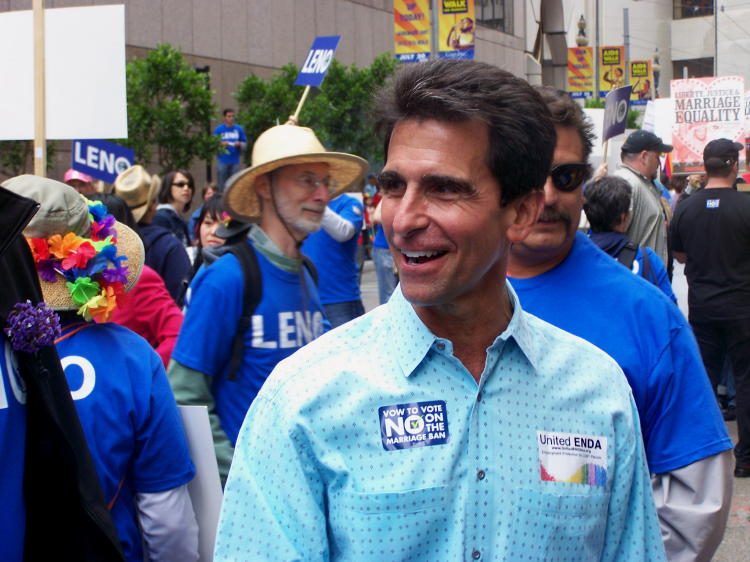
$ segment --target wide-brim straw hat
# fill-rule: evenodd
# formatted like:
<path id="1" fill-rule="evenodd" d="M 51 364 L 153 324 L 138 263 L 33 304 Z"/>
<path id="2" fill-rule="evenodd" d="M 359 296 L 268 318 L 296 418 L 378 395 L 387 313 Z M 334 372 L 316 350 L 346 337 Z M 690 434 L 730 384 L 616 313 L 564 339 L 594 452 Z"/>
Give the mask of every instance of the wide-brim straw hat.
<path id="1" fill-rule="evenodd" d="M 48 238 L 56 234 L 64 235 L 70 232 L 82 237 L 90 237 L 91 224 L 88 206 L 83 196 L 66 184 L 47 178 L 31 175 L 22 175 L 7 180 L 2 186 L 20 195 L 33 200 L 40 204 L 40 209 L 25 228 L 22 234 L 27 238 Z M 143 268 L 145 253 L 141 239 L 135 231 L 120 222 L 115 221 L 116 242 L 117 255 L 127 257 L 123 264 L 128 266 L 127 281 L 123 290 L 128 291 L 137 281 Z M 57 273 L 55 282 L 49 282 L 39 277 L 44 301 L 54 310 L 77 310 L 79 306 L 74 304 L 65 279 L 61 274 Z"/>
<path id="2" fill-rule="evenodd" d="M 161 186 L 161 181 L 158 175 L 151 175 L 140 165 L 134 165 L 118 175 L 115 181 L 113 193 L 125 201 L 131 211 L 136 222 L 140 222 L 147 211 L 150 203 L 156 199 L 159 190 Z"/>
<path id="3" fill-rule="evenodd" d="M 309 163 L 321 163 L 328 164 L 331 183 L 330 196 L 334 197 L 362 179 L 368 167 L 367 161 L 360 157 L 351 154 L 327 151 L 310 128 L 287 124 L 271 127 L 260 135 L 253 146 L 251 167 L 239 172 L 228 179 L 223 196 L 224 206 L 229 215 L 242 222 L 252 222 L 260 216 L 260 205 L 255 189 L 255 180 L 259 176 L 284 166 Z"/>

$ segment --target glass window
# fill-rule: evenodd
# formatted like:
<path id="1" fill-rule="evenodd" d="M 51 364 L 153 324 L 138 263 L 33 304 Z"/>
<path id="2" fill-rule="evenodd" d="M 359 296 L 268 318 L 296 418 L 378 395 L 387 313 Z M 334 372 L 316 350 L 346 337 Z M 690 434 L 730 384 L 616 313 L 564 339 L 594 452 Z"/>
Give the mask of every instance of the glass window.
<path id="1" fill-rule="evenodd" d="M 513 18 L 512 10 L 513 0 L 475 0 L 475 10 L 477 22 L 483 26 L 498 30 L 505 33 L 512 34 L 513 30 L 512 20 Z"/>
<path id="2" fill-rule="evenodd" d="M 683 77 L 684 69 L 687 68 L 687 74 L 688 78 L 707 77 L 713 76 L 713 57 L 706 57 L 708 58 L 703 58 L 680 60 L 673 60 L 672 64 L 673 68 L 673 79 L 682 79 Z"/>
<path id="3" fill-rule="evenodd" d="M 713 15 L 714 11 L 714 0 L 673 0 L 673 15 L 674 19 L 681 19 Z"/>

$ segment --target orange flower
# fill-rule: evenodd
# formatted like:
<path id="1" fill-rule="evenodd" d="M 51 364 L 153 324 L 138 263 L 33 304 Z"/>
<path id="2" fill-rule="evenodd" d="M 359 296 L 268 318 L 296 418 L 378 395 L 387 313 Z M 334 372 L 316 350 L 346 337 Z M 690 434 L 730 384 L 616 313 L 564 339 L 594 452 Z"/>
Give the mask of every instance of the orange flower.
<path id="1" fill-rule="evenodd" d="M 87 313 L 98 322 L 106 322 L 109 320 L 111 313 L 118 305 L 118 299 L 123 292 L 124 286 L 120 283 L 113 283 L 103 289 L 101 294 L 89 301 Z"/>
<path id="2" fill-rule="evenodd" d="M 50 252 L 57 258 L 62 259 L 67 257 L 76 250 L 85 241 L 69 231 L 63 238 L 58 234 L 51 236 L 48 240 Z"/>

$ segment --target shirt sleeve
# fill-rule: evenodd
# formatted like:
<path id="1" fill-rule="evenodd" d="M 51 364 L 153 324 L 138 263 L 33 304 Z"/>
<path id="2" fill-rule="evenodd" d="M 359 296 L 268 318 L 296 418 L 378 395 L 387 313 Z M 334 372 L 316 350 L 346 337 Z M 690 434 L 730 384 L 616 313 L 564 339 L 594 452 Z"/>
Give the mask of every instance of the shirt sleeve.
<path id="1" fill-rule="evenodd" d="M 681 207 L 678 207 L 669 226 L 669 232 L 671 247 L 673 251 L 684 253 L 684 247 L 679 232 L 679 224 L 681 216 Z"/>
<path id="2" fill-rule="evenodd" d="M 141 279 L 137 285 L 138 309 L 141 320 L 147 327 L 148 337 L 146 338 L 155 348 L 162 360 L 163 366 L 167 366 L 178 337 L 182 323 L 183 317 L 182 311 L 178 308 L 168 291 L 163 281 L 155 272 L 151 271 L 147 274 L 142 274 Z"/>
<path id="3" fill-rule="evenodd" d="M 264 561 L 289 560 L 321 561 L 329 560 L 323 481 L 318 471 L 317 463 L 303 430 L 294 426 L 293 417 L 281 407 L 260 394 L 253 402 L 239 435 L 222 506 L 214 555 L 215 561 L 244 560 Z"/>
<path id="4" fill-rule="evenodd" d="M 650 281 L 658 287 L 673 303 L 677 304 L 677 298 L 674 293 L 666 270 L 660 257 L 649 247 L 644 247 L 651 265 L 651 277 Z M 643 250 L 643 248 L 639 248 L 639 255 Z"/>
<path id="5" fill-rule="evenodd" d="M 183 485 L 163 492 L 136 494 L 136 501 L 139 524 L 148 560 L 157 561 L 191 562 L 198 560 L 198 527 L 187 485 Z"/>
<path id="6" fill-rule="evenodd" d="M 666 560 L 658 523 L 643 446 L 636 407 L 631 395 L 631 416 L 620 416 L 615 421 L 616 448 L 609 511 L 605 533 L 604 549 L 601 560 L 608 561 L 638 560 L 643 561 L 659 561 Z"/>

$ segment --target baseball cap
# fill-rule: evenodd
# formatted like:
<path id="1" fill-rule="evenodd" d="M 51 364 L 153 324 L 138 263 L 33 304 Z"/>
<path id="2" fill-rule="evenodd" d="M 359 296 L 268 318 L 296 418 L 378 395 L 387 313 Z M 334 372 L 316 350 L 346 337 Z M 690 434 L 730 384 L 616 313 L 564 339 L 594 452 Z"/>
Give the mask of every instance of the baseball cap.
<path id="1" fill-rule="evenodd" d="M 71 180 L 79 180 L 88 183 L 93 183 L 93 178 L 87 174 L 71 168 L 65 172 L 64 177 L 64 182 L 66 183 Z"/>
<path id="2" fill-rule="evenodd" d="M 745 148 L 742 144 L 726 138 L 721 138 L 710 141 L 704 148 L 703 155 L 704 162 L 710 166 L 717 167 L 725 166 L 739 159 L 739 152 Z"/>
<path id="3" fill-rule="evenodd" d="M 637 130 L 630 134 L 622 146 L 621 151 L 629 153 L 638 153 L 645 150 L 663 153 L 672 151 L 673 147 L 664 143 L 661 138 L 651 132 L 643 130 Z"/>

